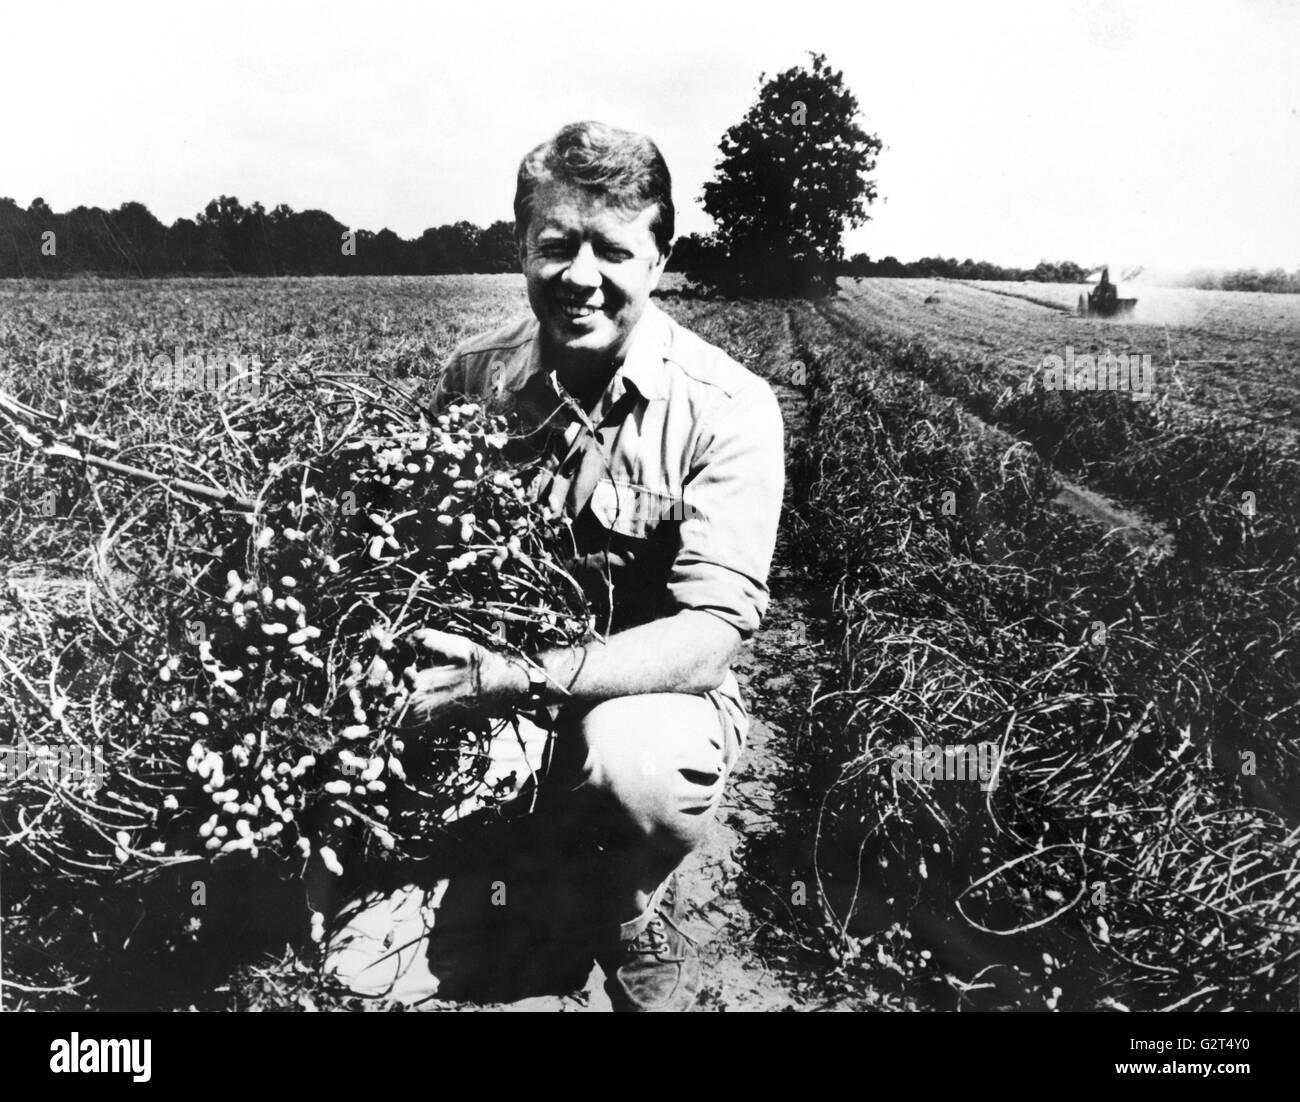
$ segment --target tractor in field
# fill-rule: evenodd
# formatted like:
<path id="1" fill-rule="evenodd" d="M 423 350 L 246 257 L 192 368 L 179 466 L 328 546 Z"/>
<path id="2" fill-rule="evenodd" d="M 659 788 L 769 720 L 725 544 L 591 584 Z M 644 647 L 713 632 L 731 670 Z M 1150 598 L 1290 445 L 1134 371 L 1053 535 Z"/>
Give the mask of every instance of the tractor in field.
<path id="1" fill-rule="evenodd" d="M 1130 313 L 1138 302 L 1136 298 L 1118 298 L 1118 287 L 1110 281 L 1108 267 L 1102 267 L 1098 285 L 1085 295 L 1081 294 L 1078 301 L 1078 316 L 1110 317 Z"/>

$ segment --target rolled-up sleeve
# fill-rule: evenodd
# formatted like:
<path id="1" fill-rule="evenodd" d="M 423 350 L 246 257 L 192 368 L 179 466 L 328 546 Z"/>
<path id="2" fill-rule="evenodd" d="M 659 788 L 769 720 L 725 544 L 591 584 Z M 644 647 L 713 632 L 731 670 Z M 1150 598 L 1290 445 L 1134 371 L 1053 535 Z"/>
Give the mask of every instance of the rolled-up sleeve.
<path id="1" fill-rule="evenodd" d="M 784 487 L 783 424 L 776 397 L 765 381 L 754 377 L 746 386 L 722 402 L 703 427 L 683 494 L 684 506 L 680 532 L 680 548 L 673 563 L 668 584 L 669 593 L 677 608 L 707 611 L 732 624 L 745 638 L 756 630 L 769 605 L 768 577 L 774 551 Z"/>

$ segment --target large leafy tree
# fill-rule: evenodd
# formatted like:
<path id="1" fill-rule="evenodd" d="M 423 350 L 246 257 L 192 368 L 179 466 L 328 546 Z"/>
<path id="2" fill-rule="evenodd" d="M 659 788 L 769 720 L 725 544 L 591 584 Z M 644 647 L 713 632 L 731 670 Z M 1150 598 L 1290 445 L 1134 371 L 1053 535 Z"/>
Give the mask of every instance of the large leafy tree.
<path id="1" fill-rule="evenodd" d="M 845 230 L 868 220 L 867 206 L 876 199 L 875 182 L 869 178 L 883 143 L 860 126 L 858 101 L 843 83 L 842 73 L 829 67 L 823 54 L 813 54 L 810 65 L 795 67 L 762 82 L 758 99 L 740 122 L 729 129 L 719 145 L 721 158 L 703 193 L 704 208 L 717 224 L 716 239 L 728 259 L 708 280 L 752 293 L 784 295 L 818 293 L 833 285 L 834 271 L 843 258 L 842 237 Z"/>

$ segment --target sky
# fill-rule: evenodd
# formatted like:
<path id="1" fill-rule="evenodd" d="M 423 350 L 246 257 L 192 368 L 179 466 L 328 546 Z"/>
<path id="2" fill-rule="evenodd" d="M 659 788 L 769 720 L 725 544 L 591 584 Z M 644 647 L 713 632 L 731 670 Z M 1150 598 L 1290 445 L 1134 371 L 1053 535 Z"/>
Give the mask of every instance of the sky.
<path id="1" fill-rule="evenodd" d="M 644 4 L 567 5 L 502 2 L 277 0 L 165 3 L 0 0 L 6 58 L 0 72 L 0 193 L 25 205 L 39 195 L 56 210 L 141 200 L 164 222 L 194 215 L 219 194 L 327 211 L 349 226 L 416 236 L 426 227 L 464 219 L 482 225 L 510 217 L 515 172 L 521 154 L 570 120 L 590 117 L 647 133 L 658 142 L 673 172 L 681 233 L 711 229 L 698 197 L 716 162 L 718 140 L 755 100 L 760 80 L 823 51 L 860 101 L 863 125 L 885 143 L 874 175 L 880 195 L 868 224 L 846 235 L 846 250 L 909 260 L 933 254 L 1029 266 L 1046 259 L 1177 269 L 1202 266 L 1300 269 L 1300 4 L 1267 0 L 1069 0 L 945 2 L 655 0 Z"/>

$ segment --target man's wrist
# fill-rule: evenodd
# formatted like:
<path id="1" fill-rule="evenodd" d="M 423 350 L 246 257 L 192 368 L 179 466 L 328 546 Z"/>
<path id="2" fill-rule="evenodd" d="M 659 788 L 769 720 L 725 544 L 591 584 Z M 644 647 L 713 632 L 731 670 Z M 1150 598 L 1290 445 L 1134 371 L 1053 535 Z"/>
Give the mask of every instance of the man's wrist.
<path id="1" fill-rule="evenodd" d="M 544 701 L 551 703 L 565 703 L 575 698 L 577 680 L 587 661 L 587 646 L 581 645 L 575 647 L 557 648 L 541 652 L 534 660 L 540 673 L 534 677 L 541 680 L 537 686 Z"/>
<path id="2" fill-rule="evenodd" d="M 573 694 L 574 684 L 586 661 L 586 647 L 579 647 L 545 651 L 529 660 L 493 651 L 485 651 L 480 672 L 480 698 L 514 708 L 526 705 L 539 706 L 567 701 Z"/>
<path id="3" fill-rule="evenodd" d="M 481 696 L 488 700 L 514 706 L 528 701 L 530 692 L 528 669 L 522 661 L 495 651 L 486 651 L 481 672 Z"/>

